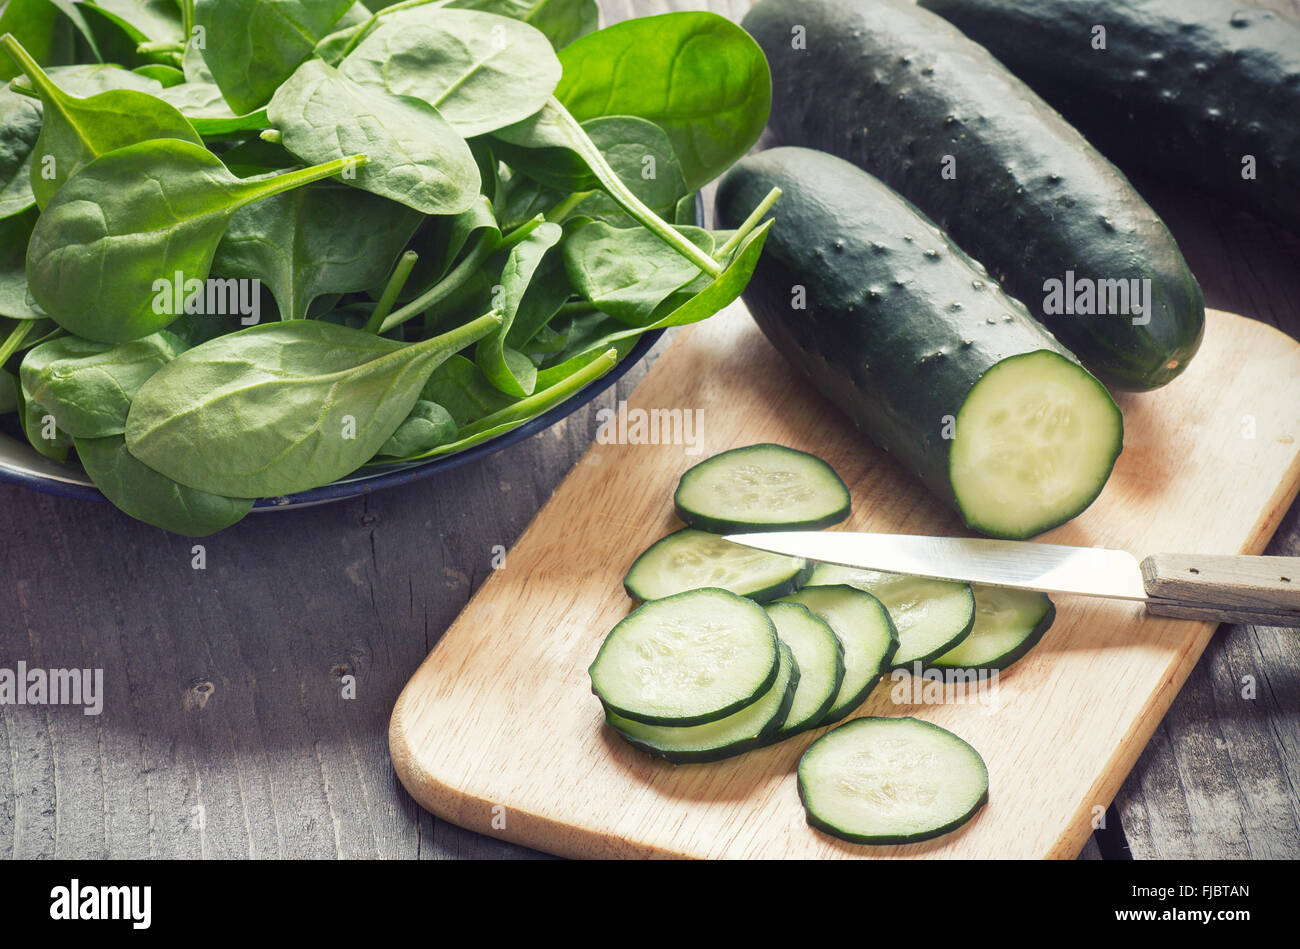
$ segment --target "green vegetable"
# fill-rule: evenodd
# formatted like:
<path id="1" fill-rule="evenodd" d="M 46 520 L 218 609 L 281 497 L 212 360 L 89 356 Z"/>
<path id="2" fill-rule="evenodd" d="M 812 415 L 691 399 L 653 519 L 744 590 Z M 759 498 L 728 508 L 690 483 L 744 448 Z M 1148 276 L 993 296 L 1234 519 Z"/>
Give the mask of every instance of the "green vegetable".
<path id="1" fill-rule="evenodd" d="M 310 320 L 262 325 L 218 338 L 186 352 L 154 375 L 135 396 L 125 434 L 130 452 L 151 467 L 181 483 L 225 496 L 256 497 L 287 495 L 343 477 L 370 460 L 406 419 L 433 369 L 457 351 L 481 339 L 501 324 L 495 313 L 473 321 L 445 335 L 408 346 L 331 323 Z"/>
<path id="2" fill-rule="evenodd" d="M 131 402 L 140 387 L 160 369 L 186 349 L 185 343 L 171 332 L 163 331 L 142 339 L 116 344 L 99 343 L 73 336 L 63 336 L 30 349 L 23 360 L 20 373 L 22 384 L 29 397 L 54 414 L 61 430 L 75 437 L 96 439 L 124 433 Z"/>
<path id="3" fill-rule="evenodd" d="M 93 483 L 118 508 L 134 518 L 181 535 L 199 537 L 214 533 L 232 525 L 247 515 L 254 505 L 252 500 L 227 498 L 201 491 L 175 482 L 136 459 L 128 449 L 122 434 L 107 437 L 75 440 L 77 456 Z"/>
<path id="4" fill-rule="evenodd" d="M 2 41 L 9 54 L 20 63 L 39 94 L 44 107 L 43 125 L 31 156 L 30 182 L 37 203 L 43 210 L 61 186 L 82 167 L 99 156 L 125 146 L 152 139 L 175 139 L 201 144 L 199 135 L 182 115 L 165 103 L 145 93 L 125 89 L 106 91 L 88 98 L 70 97 L 55 84 L 12 36 L 5 36 Z"/>
<path id="5" fill-rule="evenodd" d="M 457 438 L 458 426 L 448 411 L 436 403 L 421 399 L 417 401 L 407 418 L 377 452 L 377 456 L 402 458 L 419 454 L 452 442 Z"/>
<path id="6" fill-rule="evenodd" d="M 977 260 L 1103 382 L 1122 389 L 1151 390 L 1177 378 L 1198 349 L 1205 325 L 1202 294 L 1168 229 L 1122 174 L 1054 111 L 983 49 L 939 17 L 905 0 L 760 0 L 743 21 L 770 57 L 774 80 L 773 131 L 786 143 L 822 149 L 855 163 L 909 200 Z M 807 49 L 791 45 L 795 25 L 805 32 Z M 1085 85 L 1074 70 L 1064 69 L 1072 83 Z M 1083 53 L 1107 59 L 1109 51 Z"/>
<path id="7" fill-rule="evenodd" d="M 541 225 L 511 250 L 503 271 L 496 304 L 502 315 L 501 327 L 478 344 L 475 354 L 476 362 L 492 384 L 505 393 L 518 397 L 532 395 L 536 382 L 536 366 L 522 353 L 506 345 L 506 340 L 527 288 L 547 251 L 558 243 L 564 233 L 558 225 L 546 223 Z"/>
<path id="8" fill-rule="evenodd" d="M 204 57 L 225 99 L 236 113 L 247 114 L 267 104 L 280 86 L 311 56 L 315 46 L 353 5 L 353 0 L 276 0 L 270 3 L 259 0 L 196 0 L 194 6 L 195 24 L 204 31 L 207 44 Z"/>
<path id="9" fill-rule="evenodd" d="M 0 89 L 0 219 L 6 219 L 19 214 L 35 206 L 36 201 L 31 182 L 32 158 L 42 127 L 42 111 L 39 104 L 17 94 L 6 87 Z"/>
<path id="10" fill-rule="evenodd" d="M 747 152 L 757 141 L 766 125 L 771 101 L 771 76 L 763 53 L 745 31 L 722 16 L 704 11 L 631 19 L 577 40 L 559 53 L 565 72 L 555 95 L 579 121 L 606 115 L 635 115 L 657 123 L 671 139 L 691 190 L 701 188 Z"/>
<path id="11" fill-rule="evenodd" d="M 176 0 L 83 0 L 82 6 L 96 11 L 120 27 L 136 42 L 181 43 L 185 38 L 180 7 Z"/>
<path id="12" fill-rule="evenodd" d="M 59 29 L 60 9 L 48 0 L 8 0 L 0 10 L 0 35 L 12 34 L 43 66 L 65 61 L 72 54 L 72 38 L 68 31 Z M 10 80 L 21 73 L 21 67 L 0 49 L 0 80 Z"/>
<path id="13" fill-rule="evenodd" d="M 987 49 L 1124 170 L 1141 169 L 1160 180 L 1179 178 L 1293 230 L 1300 229 L 1300 72 L 1300 25 L 1293 17 L 1238 0 L 1127 0 L 1123 3 L 1076 0 L 924 0 L 920 5 L 943 17 Z M 1105 51 L 1092 47 L 1096 26 L 1107 29 Z"/>
<path id="14" fill-rule="evenodd" d="M 783 189 L 782 224 L 769 241 L 763 267 L 745 293 L 747 305 L 765 334 L 800 373 L 973 528 L 997 537 L 1026 538 L 1061 524 L 1089 506 L 1107 482 L 1123 444 L 1123 417 L 1105 388 L 1015 300 L 1003 293 L 989 274 L 907 202 L 865 172 L 834 156 L 804 148 L 778 148 L 744 159 L 724 179 L 718 193 L 718 219 L 732 224 L 774 186 Z"/>
<path id="15" fill-rule="evenodd" d="M 435 108 L 457 132 L 468 138 L 525 120 L 544 106 L 561 78 L 561 64 L 544 34 L 520 21 L 483 13 L 424 6 L 385 18 L 340 64 L 341 74 L 362 85 L 377 87 L 393 95 L 417 97 Z"/>
<path id="16" fill-rule="evenodd" d="M 274 293 L 282 319 L 305 319 L 312 303 L 323 295 L 367 290 L 382 283 L 422 220 L 417 212 L 379 196 L 332 182 L 321 182 L 245 206 L 235 213 L 216 251 L 211 271 L 224 277 L 258 278 Z"/>
<path id="17" fill-rule="evenodd" d="M 616 228 L 599 221 L 594 221 L 577 230 L 564 246 L 564 258 L 569 279 L 575 289 L 602 311 L 631 326 L 643 325 L 662 302 L 699 276 L 699 270 L 643 228 Z M 698 245 L 706 253 L 712 254 L 715 248 L 711 232 L 695 227 L 679 227 L 678 231 Z"/>
<path id="18" fill-rule="evenodd" d="M 324 62 L 312 60 L 305 63 L 277 90 L 267 112 L 271 121 L 282 133 L 285 147 L 302 160 L 315 163 L 336 160 L 350 154 L 365 153 L 369 160 L 348 183 L 405 204 L 425 214 L 456 214 L 470 208 L 481 187 L 479 170 L 465 140 L 427 103 L 355 83 Z"/>
<path id="19" fill-rule="evenodd" d="M 175 299 L 170 307 L 159 305 L 157 281 L 165 285 L 179 273 L 184 280 L 206 280 L 214 253 L 232 215 L 242 206 L 339 173 L 365 161 L 362 155 L 259 180 L 239 180 L 229 173 L 219 159 L 201 147 L 177 140 L 154 140 L 119 149 L 91 162 L 58 191 L 37 222 L 28 251 L 27 275 L 33 297 L 63 328 L 90 339 L 111 342 L 140 338 L 169 325 L 181 312 Z"/>

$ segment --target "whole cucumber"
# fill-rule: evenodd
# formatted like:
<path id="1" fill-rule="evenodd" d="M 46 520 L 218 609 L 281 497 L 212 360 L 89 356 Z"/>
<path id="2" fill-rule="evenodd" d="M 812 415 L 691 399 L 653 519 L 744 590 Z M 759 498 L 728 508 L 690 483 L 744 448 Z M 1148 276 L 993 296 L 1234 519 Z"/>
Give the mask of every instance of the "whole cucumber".
<path id="1" fill-rule="evenodd" d="M 1170 232 L 1124 176 L 1053 110 L 982 48 L 941 18 L 904 0 L 762 0 L 743 21 L 768 55 L 775 83 L 771 127 L 783 143 L 820 148 L 856 163 L 910 200 L 976 258 L 1102 380 L 1118 388 L 1144 390 L 1162 386 L 1180 374 L 1199 347 L 1204 327 L 1204 299 Z"/>
<path id="2" fill-rule="evenodd" d="M 778 218 L 744 299 L 767 338 L 809 381 L 975 529 L 996 537 L 1025 538 L 1058 525 L 1084 510 L 1103 488 L 1122 446 L 1122 418 L 1109 394 L 1044 327 L 912 205 L 861 169 L 823 152 L 787 146 L 742 159 L 723 179 L 716 200 L 720 225 L 735 227 L 773 186 L 783 189 Z"/>
<path id="3" fill-rule="evenodd" d="M 1300 25 L 1236 0 L 1013 0 L 920 0 L 920 5 L 944 17 L 991 52 L 1123 168 L 1151 170 L 1176 177 L 1292 229 L 1300 229 Z"/>

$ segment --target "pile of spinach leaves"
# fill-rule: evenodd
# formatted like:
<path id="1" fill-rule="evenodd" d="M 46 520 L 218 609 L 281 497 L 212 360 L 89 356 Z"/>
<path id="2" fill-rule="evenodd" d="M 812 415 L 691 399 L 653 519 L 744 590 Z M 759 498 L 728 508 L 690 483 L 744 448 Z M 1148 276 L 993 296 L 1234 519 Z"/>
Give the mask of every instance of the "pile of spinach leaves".
<path id="1" fill-rule="evenodd" d="M 753 146 L 768 118 L 771 76 L 760 49 L 739 27 L 712 13 L 675 13 L 599 28 L 595 0 L 9 0 L 0 11 L 0 409 L 11 431 L 57 462 L 77 460 L 104 494 L 131 517 L 197 537 L 238 522 L 258 497 L 277 497 L 332 482 L 368 465 L 418 461 L 449 454 L 501 435 L 558 404 L 610 371 L 644 333 L 703 320 L 736 299 L 752 274 L 766 235 L 773 195 L 735 232 L 712 232 L 695 226 L 695 193 Z M 261 319 L 250 327 L 221 303 L 223 292 L 258 281 Z"/>

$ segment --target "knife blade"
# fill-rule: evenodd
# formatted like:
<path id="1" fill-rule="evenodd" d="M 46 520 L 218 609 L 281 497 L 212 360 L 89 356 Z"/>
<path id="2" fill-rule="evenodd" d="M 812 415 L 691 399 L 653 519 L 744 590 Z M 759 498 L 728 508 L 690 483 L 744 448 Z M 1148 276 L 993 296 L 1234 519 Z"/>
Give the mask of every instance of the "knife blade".
<path id="1" fill-rule="evenodd" d="M 847 566 L 949 580 L 1056 593 L 1146 601 L 1148 597 L 1138 559 L 1122 550 L 1042 544 L 1029 542 L 836 531 L 814 532 L 790 532 L 732 534 L 725 538 L 734 543 L 779 554 Z"/>

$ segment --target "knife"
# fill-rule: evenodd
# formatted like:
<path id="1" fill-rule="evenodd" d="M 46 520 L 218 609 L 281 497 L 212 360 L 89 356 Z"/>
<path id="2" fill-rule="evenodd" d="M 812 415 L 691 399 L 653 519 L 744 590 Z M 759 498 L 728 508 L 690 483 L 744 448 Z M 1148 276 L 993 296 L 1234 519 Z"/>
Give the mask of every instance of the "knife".
<path id="1" fill-rule="evenodd" d="M 1140 562 L 1130 553 L 1119 550 L 1010 541 L 840 531 L 786 532 L 731 534 L 724 539 L 750 548 L 845 566 L 995 586 L 1143 602 L 1151 614 L 1181 618 L 1300 628 L 1300 557 L 1155 554 Z"/>

